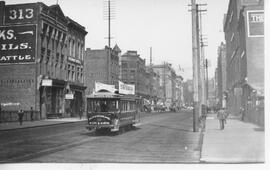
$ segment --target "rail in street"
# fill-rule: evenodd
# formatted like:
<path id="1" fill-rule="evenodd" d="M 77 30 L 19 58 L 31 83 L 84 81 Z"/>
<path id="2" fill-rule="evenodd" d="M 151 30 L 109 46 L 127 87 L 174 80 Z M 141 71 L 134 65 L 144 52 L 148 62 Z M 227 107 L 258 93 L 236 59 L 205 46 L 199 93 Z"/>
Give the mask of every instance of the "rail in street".
<path id="1" fill-rule="evenodd" d="M 1 152 L 0 161 L 3 163 L 25 162 L 30 163 L 36 162 L 57 163 L 92 163 L 97 162 L 102 163 L 109 162 L 122 163 L 120 162 L 141 163 L 198 163 L 200 155 L 200 132 L 196 133 L 192 132 L 192 114 L 187 112 L 179 113 L 154 113 L 142 115 L 142 125 L 138 128 L 134 130 L 130 130 L 120 135 L 114 135 L 106 134 L 96 135 L 92 132 L 85 130 L 85 122 L 74 123 L 70 124 L 55 125 L 50 127 L 42 127 L 9 132 L 1 132 L 1 136 L 4 135 L 5 139 L 1 138 Z"/>

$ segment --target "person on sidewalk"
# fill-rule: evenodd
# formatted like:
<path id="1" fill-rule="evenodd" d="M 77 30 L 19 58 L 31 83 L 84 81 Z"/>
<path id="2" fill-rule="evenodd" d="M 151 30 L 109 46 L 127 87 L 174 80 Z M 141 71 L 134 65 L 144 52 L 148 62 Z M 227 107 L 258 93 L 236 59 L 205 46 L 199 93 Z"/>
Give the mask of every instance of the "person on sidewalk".
<path id="1" fill-rule="evenodd" d="M 219 110 L 217 114 L 217 118 L 219 119 L 220 127 L 221 131 L 222 130 L 224 129 L 224 125 L 226 121 L 226 116 L 227 118 L 226 114 L 227 115 L 225 111 L 225 108 L 223 108 Z"/>
<path id="2" fill-rule="evenodd" d="M 20 125 L 22 125 L 24 112 L 23 111 L 21 108 L 18 112 L 18 116 Z"/>
<path id="3" fill-rule="evenodd" d="M 79 116 L 81 120 L 83 114 L 83 110 L 80 106 L 79 112 Z"/>
<path id="4" fill-rule="evenodd" d="M 244 121 L 245 113 L 245 111 L 243 107 L 240 107 L 240 112 L 241 120 Z"/>
<path id="5" fill-rule="evenodd" d="M 33 107 L 30 108 L 30 113 L 31 121 L 34 121 L 34 114 Z"/>

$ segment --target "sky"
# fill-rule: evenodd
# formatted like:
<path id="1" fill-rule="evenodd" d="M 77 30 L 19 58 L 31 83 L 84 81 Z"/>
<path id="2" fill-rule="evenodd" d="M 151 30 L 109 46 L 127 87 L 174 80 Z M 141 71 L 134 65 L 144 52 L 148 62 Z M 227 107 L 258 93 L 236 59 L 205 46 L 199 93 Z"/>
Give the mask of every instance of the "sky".
<path id="1" fill-rule="evenodd" d="M 112 13 L 113 19 L 111 23 L 111 34 L 112 38 L 111 43 L 112 48 L 116 44 L 120 47 L 122 54 L 129 50 L 133 50 L 137 51 L 141 58 L 146 59 L 147 66 L 150 61 L 150 47 L 152 47 L 152 58 L 153 64 L 160 64 L 165 61 L 171 63 L 177 74 L 182 76 L 185 80 L 192 78 L 192 49 L 191 16 L 191 12 L 189 12 L 191 0 L 111 0 L 112 8 Z M 106 0 L 58 0 L 58 3 L 66 16 L 71 18 L 85 27 L 88 33 L 86 37 L 85 47 L 93 49 L 101 49 L 108 45 L 108 41 L 106 38 L 108 35 L 108 24 L 105 18 L 107 9 Z M 227 11 L 229 0 L 197 0 L 196 3 L 207 4 L 203 9 L 208 10 L 202 17 L 202 30 L 208 46 L 205 49 L 205 57 L 210 61 L 209 74 L 209 78 L 213 77 L 216 66 L 217 58 L 217 49 L 221 42 L 224 41 L 223 22 L 224 15 Z M 26 3 L 37 2 L 38 0 L 6 0 L 6 4 Z M 57 0 L 39 0 L 47 5 L 57 4 Z M 179 66 L 184 69 L 184 71 L 179 71 Z"/>

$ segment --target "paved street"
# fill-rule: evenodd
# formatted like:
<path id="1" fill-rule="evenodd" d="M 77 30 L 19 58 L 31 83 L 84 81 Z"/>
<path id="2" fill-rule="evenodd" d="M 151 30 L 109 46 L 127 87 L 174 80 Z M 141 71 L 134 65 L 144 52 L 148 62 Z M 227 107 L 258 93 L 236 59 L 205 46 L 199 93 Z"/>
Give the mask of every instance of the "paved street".
<path id="1" fill-rule="evenodd" d="M 44 127 L 16 130 L 5 132 L 1 132 L 0 146 L 1 154 L 0 158 L 1 162 L 30 162 L 69 163 L 82 162 L 86 163 L 101 162 L 145 162 L 154 163 L 158 162 L 163 163 L 195 163 L 199 162 L 200 156 L 200 132 L 196 133 L 192 132 L 192 113 L 159 113 L 151 114 L 142 118 L 142 125 L 138 128 L 134 130 L 130 130 L 120 135 L 112 135 L 106 134 L 96 135 L 86 130 L 84 126 L 86 122 L 80 122 L 68 124 L 64 124 Z"/>

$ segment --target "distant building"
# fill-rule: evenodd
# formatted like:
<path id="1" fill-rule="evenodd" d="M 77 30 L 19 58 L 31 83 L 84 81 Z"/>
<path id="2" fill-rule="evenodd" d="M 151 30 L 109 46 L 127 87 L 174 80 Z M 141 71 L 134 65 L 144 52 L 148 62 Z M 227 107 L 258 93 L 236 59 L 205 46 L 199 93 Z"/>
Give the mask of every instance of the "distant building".
<path id="1" fill-rule="evenodd" d="M 85 44 L 85 37 L 87 33 L 85 28 L 68 17 L 65 16 L 59 5 L 48 6 L 41 2 L 24 4 L 6 5 L 4 1 L 0 1 L 0 28 L 1 32 L 7 32 L 10 38 L 0 38 L 1 42 L 0 57 L 0 72 L 1 76 L 0 85 L 0 101 L 2 105 L 10 105 L 9 109 L 13 114 L 18 107 L 28 112 L 32 106 L 35 113 L 35 119 L 42 119 L 52 117 L 63 117 L 78 116 L 80 110 L 83 111 L 84 92 L 85 86 L 84 87 L 83 63 L 84 57 L 83 53 Z M 14 11 L 20 13 L 20 11 L 27 11 L 18 15 L 14 15 Z M 12 118 L 12 115 L 10 121 L 16 120 L 16 116 Z M 4 44 L 13 44 L 8 46 Z"/>
<path id="2" fill-rule="evenodd" d="M 177 75 L 175 81 L 175 105 L 179 107 L 182 107 L 184 104 L 184 100 L 183 89 L 184 91 L 183 86 L 183 77 L 179 75 Z"/>
<path id="3" fill-rule="evenodd" d="M 149 96 L 149 100 L 153 102 L 152 103 L 156 104 L 158 100 L 159 99 L 161 98 L 160 91 L 160 83 L 159 85 L 160 79 L 160 75 L 154 72 L 152 68 L 152 66 L 147 66 L 146 69 L 146 78 L 148 85 L 146 85 L 147 89 L 147 93 Z"/>
<path id="4" fill-rule="evenodd" d="M 172 104 L 176 100 L 175 93 L 176 81 L 175 83 L 176 78 L 176 74 L 174 69 L 172 68 L 171 64 L 163 62 L 165 63 L 158 65 L 153 65 L 152 67 L 154 71 L 155 72 L 160 75 L 160 89 L 162 96 L 162 102 L 164 102 L 168 104 Z"/>
<path id="5" fill-rule="evenodd" d="M 187 81 L 183 82 L 183 94 L 184 102 L 185 106 L 193 106 L 193 80 L 185 80 Z"/>
<path id="6" fill-rule="evenodd" d="M 264 125 L 264 0 L 230 0 L 224 26 L 225 37 L 226 41 L 227 69 L 227 91 L 228 109 L 231 114 L 240 114 L 240 107 L 244 108 L 244 120 L 252 122 L 260 125 Z"/>
<path id="7" fill-rule="evenodd" d="M 122 55 L 121 58 L 121 80 L 125 83 L 130 84 L 134 84 L 135 86 L 135 94 L 144 98 L 149 98 L 149 96 L 146 85 L 149 84 L 148 80 L 146 80 L 146 70 L 145 59 L 142 59 L 138 53 L 136 52 L 138 51 L 128 51 Z"/>
<path id="8" fill-rule="evenodd" d="M 93 91 L 95 86 L 95 82 L 99 82 L 107 84 L 115 85 L 116 88 L 118 88 L 119 75 L 120 71 L 119 60 L 119 55 L 121 52 L 120 48 L 116 45 L 114 45 L 116 46 L 112 49 L 106 46 L 104 49 L 95 49 L 93 50 L 89 48 L 86 49 L 85 54 L 85 60 L 84 64 L 85 70 L 85 84 L 87 88 L 86 90 L 86 94 L 91 94 Z"/>
<path id="9" fill-rule="evenodd" d="M 226 45 L 222 42 L 218 48 L 218 52 L 217 67 L 217 80 L 218 78 L 217 82 L 218 86 L 217 85 L 218 95 L 218 105 L 221 109 L 221 107 L 226 107 L 226 102 L 225 98 L 226 90 L 226 82 L 227 78 L 226 75 L 227 71 L 226 62 L 227 64 L 226 57 Z"/>
<path id="10" fill-rule="evenodd" d="M 217 103 L 218 105 L 217 101 L 216 90 L 217 88 L 215 78 L 211 78 L 213 79 L 209 79 L 208 84 L 208 96 L 209 106 L 210 108 L 214 108 L 218 106 Z"/>

